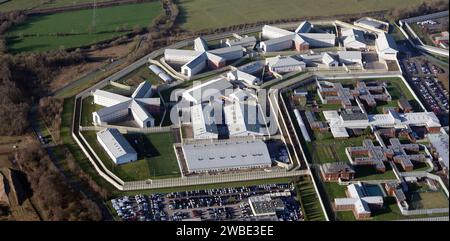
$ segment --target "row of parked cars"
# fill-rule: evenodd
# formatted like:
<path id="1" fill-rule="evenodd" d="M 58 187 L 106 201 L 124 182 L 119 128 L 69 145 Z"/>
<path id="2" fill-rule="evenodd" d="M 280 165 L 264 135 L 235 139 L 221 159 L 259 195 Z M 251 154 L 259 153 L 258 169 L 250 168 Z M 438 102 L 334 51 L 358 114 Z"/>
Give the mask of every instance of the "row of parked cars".
<path id="1" fill-rule="evenodd" d="M 449 105 L 447 96 L 448 92 L 441 87 L 436 79 L 431 77 L 419 78 L 421 77 L 412 77 L 411 80 L 415 88 L 418 90 L 422 97 L 434 112 L 439 113 L 449 113 Z"/>
<path id="2" fill-rule="evenodd" d="M 145 196 L 140 194 L 133 196 L 125 196 L 110 200 L 113 207 L 119 217 L 123 220 L 128 221 L 163 221 L 167 220 L 167 215 L 164 210 L 163 197 L 160 195 L 155 195 Z"/>
<path id="3" fill-rule="evenodd" d="M 302 216 L 300 209 L 300 205 L 295 199 L 296 195 L 293 183 L 283 183 L 281 184 L 271 184 L 232 188 L 224 188 L 203 190 L 176 192 L 161 194 L 126 196 L 113 199 L 111 201 L 112 206 L 120 218 L 127 221 L 163 221 L 170 220 L 177 221 L 189 219 L 210 220 L 253 220 L 251 208 L 248 203 L 248 198 L 252 196 L 268 194 L 268 193 L 277 194 L 291 192 L 291 197 L 281 197 L 286 207 L 285 211 L 279 214 L 277 219 L 286 220 L 301 220 Z"/>
<path id="4" fill-rule="evenodd" d="M 440 74 L 445 73 L 443 69 L 429 62 L 425 61 L 404 61 L 404 67 L 408 73 L 412 87 L 416 89 L 429 107 L 436 113 L 449 113 L 448 91 L 444 89 L 439 81 L 436 77 Z"/>

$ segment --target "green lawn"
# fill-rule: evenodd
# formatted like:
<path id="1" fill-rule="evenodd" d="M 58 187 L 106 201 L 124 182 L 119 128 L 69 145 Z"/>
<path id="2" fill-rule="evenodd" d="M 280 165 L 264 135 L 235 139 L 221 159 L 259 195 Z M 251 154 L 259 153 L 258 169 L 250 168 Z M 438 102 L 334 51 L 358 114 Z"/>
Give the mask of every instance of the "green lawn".
<path id="1" fill-rule="evenodd" d="M 135 181 L 148 179 L 178 177 L 179 175 L 179 169 L 176 157 L 172 146 L 173 142 L 172 133 L 139 134 L 128 134 L 124 135 L 138 153 L 138 161 L 120 165 L 115 165 L 97 141 L 95 131 L 84 131 L 83 135 L 96 153 L 106 166 L 109 169 L 124 181 Z M 133 141 L 138 139 L 138 145 Z"/>
<path id="2" fill-rule="evenodd" d="M 420 0 L 393 0 L 389 1 L 383 0 L 342 0 L 338 1 L 328 0 L 315 1 L 303 0 L 279 0 L 275 1 L 271 0 L 255 0 L 251 1 L 233 0 L 224 1 L 220 0 L 178 0 L 180 11 L 179 21 L 182 27 L 191 30 L 222 27 L 232 25 L 247 23 L 251 23 L 264 20 L 272 20 L 282 18 L 309 17 L 314 16 L 330 16 L 340 14 L 345 14 L 360 13 L 369 11 L 386 10 L 407 5 L 410 6 L 423 2 Z"/>
<path id="3" fill-rule="evenodd" d="M 396 177 L 394 173 L 390 164 L 385 162 L 386 170 L 384 173 L 381 173 L 376 170 L 375 167 L 371 166 L 354 166 L 354 168 L 356 172 L 355 180 L 361 180 L 359 181 L 368 180 L 391 180 L 396 179 Z"/>
<path id="4" fill-rule="evenodd" d="M 8 45 L 12 52 L 37 51 L 35 52 L 59 49 L 60 47 L 68 48 L 82 46 L 119 36 L 129 32 L 136 26 L 145 27 L 149 26 L 152 22 L 154 18 L 160 14 L 162 9 L 160 0 L 155 2 L 136 4 L 123 5 L 97 9 L 96 25 L 94 30 L 92 26 L 92 21 L 93 13 L 90 9 L 36 16 L 32 16 L 23 24 L 13 28 L 7 32 Z M 67 36 L 56 36 L 57 33 L 71 34 Z M 124 32 L 117 31 L 120 27 Z"/>
<path id="5" fill-rule="evenodd" d="M 413 171 L 425 171 L 429 169 L 431 167 L 428 164 L 428 163 L 413 162 L 414 168 L 413 166 Z M 404 170 L 400 164 L 396 163 L 395 164 L 396 166 L 400 172 L 404 172 Z"/>
<path id="6" fill-rule="evenodd" d="M 354 137 L 347 139 L 334 139 L 330 133 L 326 132 L 323 133 L 319 132 L 315 132 L 315 136 L 317 139 L 311 143 L 307 143 L 307 150 L 312 158 L 313 163 L 323 163 L 340 161 L 341 162 L 349 162 L 348 158 L 345 152 L 345 148 L 352 146 L 361 146 L 364 139 L 367 138 L 366 136 Z"/>
<path id="7" fill-rule="evenodd" d="M 410 200 L 410 204 L 413 208 L 418 209 L 423 209 L 444 208 L 448 208 L 449 202 L 447 197 L 441 189 L 436 191 L 430 190 L 426 183 L 408 183 L 409 191 L 407 195 Z"/>
<path id="8" fill-rule="evenodd" d="M 82 151 L 81 149 L 72 137 L 71 132 L 71 127 L 73 116 L 74 98 L 65 98 L 64 101 L 60 134 L 64 144 L 67 147 L 82 170 L 86 173 L 98 184 L 106 189 L 110 194 L 117 192 L 117 189 L 101 177 L 98 174 L 92 165 L 92 164 Z M 64 164 L 66 164 L 63 151 L 58 150 L 56 154 L 60 153 L 58 160 Z"/>
<path id="9" fill-rule="evenodd" d="M 421 204 L 424 206 L 422 207 L 426 209 L 439 208 L 444 208 L 449 206 L 449 201 L 445 196 L 443 192 L 437 191 L 439 192 L 423 192 L 419 194 Z"/>
<path id="10" fill-rule="evenodd" d="M 104 108 L 101 106 L 96 104 L 92 104 L 94 99 L 93 96 L 90 96 L 83 99 L 82 104 L 81 124 L 81 126 L 92 126 L 93 121 L 92 114 L 92 113 L 101 109 L 102 108 Z"/>

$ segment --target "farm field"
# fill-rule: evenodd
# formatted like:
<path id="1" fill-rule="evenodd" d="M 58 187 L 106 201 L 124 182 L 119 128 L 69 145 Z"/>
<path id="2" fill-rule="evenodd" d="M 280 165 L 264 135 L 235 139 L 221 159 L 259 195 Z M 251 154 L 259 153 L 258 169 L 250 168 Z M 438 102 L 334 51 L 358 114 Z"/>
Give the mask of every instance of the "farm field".
<path id="1" fill-rule="evenodd" d="M 43 1 L 17 0 L 11 0 L 0 5 L 0 11 L 11 11 L 25 9 L 42 9 L 55 7 L 70 6 L 74 5 L 88 3 L 93 1 L 91 0 L 61 0 L 47 1 Z M 96 2 L 102 2 L 107 1 L 109 0 L 99 0 Z"/>
<path id="2" fill-rule="evenodd" d="M 252 1 L 230 0 L 226 1 L 216 0 L 179 0 L 178 3 L 180 10 L 179 22 L 183 28 L 190 30 L 195 30 L 221 27 L 245 23 L 250 23 L 265 20 L 271 20 L 283 18 L 320 16 L 329 16 L 341 14 L 348 14 L 390 9 L 401 6 L 418 4 L 423 1 L 418 0 L 393 0 L 389 1 L 383 0 L 343 0 L 339 1 L 327 0 L 316 1 L 300 0 L 295 1 L 289 0 L 279 0 L 275 1 L 269 0 L 256 0 Z"/>
<path id="3" fill-rule="evenodd" d="M 124 5 L 97 9 L 96 22 L 95 30 L 92 26 L 92 20 L 93 14 L 92 10 L 83 10 L 30 17 L 25 23 L 14 28 L 7 32 L 7 38 L 8 46 L 13 53 L 28 51 L 38 52 L 63 48 L 68 48 L 82 46 L 109 39 L 131 32 L 134 27 L 146 27 L 150 25 L 153 19 L 157 17 L 162 11 L 162 7 L 159 1 L 145 3 Z"/>

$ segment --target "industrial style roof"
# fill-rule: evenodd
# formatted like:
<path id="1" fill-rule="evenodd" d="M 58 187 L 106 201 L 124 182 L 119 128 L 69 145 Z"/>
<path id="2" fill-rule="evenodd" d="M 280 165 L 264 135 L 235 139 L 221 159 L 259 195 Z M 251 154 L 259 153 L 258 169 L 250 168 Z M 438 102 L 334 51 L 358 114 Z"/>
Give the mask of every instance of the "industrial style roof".
<path id="1" fill-rule="evenodd" d="M 129 154 L 136 154 L 136 151 L 134 149 L 118 130 L 114 128 L 107 128 L 97 133 L 97 137 L 104 143 L 104 146 L 108 151 L 110 153 L 115 157 L 113 158 L 118 158 L 124 155 Z"/>
<path id="2" fill-rule="evenodd" d="M 194 48 L 196 51 L 200 51 L 203 52 L 208 51 L 208 46 L 207 42 L 201 37 L 199 37 L 194 40 Z"/>
<path id="3" fill-rule="evenodd" d="M 333 173 L 340 172 L 344 171 L 350 173 L 355 173 L 354 169 L 348 164 L 344 162 L 333 162 L 331 163 L 325 163 L 321 165 L 321 170 L 325 173 Z"/>
<path id="4" fill-rule="evenodd" d="M 379 33 L 378 36 L 375 41 L 376 46 L 379 52 L 397 52 L 397 48 L 398 49 L 395 41 L 391 35 L 384 33 Z"/>
<path id="5" fill-rule="evenodd" d="M 228 89 L 232 92 L 233 86 L 227 79 L 220 77 L 195 86 L 183 92 L 182 96 L 188 101 L 198 104 L 204 101 L 208 101 L 212 98 L 216 98 L 222 94 Z"/>
<path id="6" fill-rule="evenodd" d="M 267 64 L 272 68 L 284 67 L 291 66 L 305 66 L 305 63 L 302 61 L 296 59 L 296 58 L 289 56 L 277 56 L 275 57 L 270 57 L 266 59 Z"/>
<path id="7" fill-rule="evenodd" d="M 389 23 L 378 20 L 373 18 L 368 17 L 364 17 L 360 19 L 359 19 L 354 22 L 354 25 L 359 26 L 370 29 L 376 29 L 387 32 L 389 27 Z"/>
<path id="8" fill-rule="evenodd" d="M 261 118 L 261 112 L 258 105 L 235 102 L 236 103 L 229 104 L 224 107 L 225 118 L 229 133 L 230 136 L 240 136 L 255 135 L 259 135 L 263 134 L 260 127 L 259 118 Z"/>
<path id="9" fill-rule="evenodd" d="M 306 21 L 303 22 L 299 25 L 295 31 L 297 33 L 306 33 L 310 31 L 312 27 L 312 24 L 310 22 Z"/>
<path id="10" fill-rule="evenodd" d="M 356 49 L 365 48 L 366 46 L 364 35 L 364 32 L 362 31 L 351 28 L 346 28 L 341 30 L 341 34 L 343 38 L 344 38 L 343 43 L 346 48 L 352 48 Z"/>
<path id="11" fill-rule="evenodd" d="M 357 182 L 359 183 L 354 183 L 347 186 L 347 192 L 348 198 L 335 198 L 335 205 L 354 205 L 354 208 L 357 214 L 370 214 L 371 212 L 369 204 L 383 204 L 383 197 L 379 196 L 368 196 L 365 191 L 362 182 Z"/>
<path id="12" fill-rule="evenodd" d="M 256 39 L 254 36 L 245 36 L 247 37 L 232 39 L 233 40 L 229 40 L 225 43 L 229 46 L 237 46 L 235 45 L 242 46 L 250 45 L 254 46 L 255 45 L 257 40 Z"/>
<path id="13" fill-rule="evenodd" d="M 190 60 L 189 61 L 197 57 L 204 52 L 200 51 L 189 50 L 177 49 L 165 49 L 164 51 L 164 55 L 167 56 L 169 55 L 174 56 L 181 56 L 186 58 Z"/>
<path id="14" fill-rule="evenodd" d="M 344 131 L 345 128 L 359 128 L 363 129 L 369 126 L 381 126 L 399 128 L 403 128 L 406 126 L 416 126 L 437 127 L 441 127 L 439 120 L 433 112 L 400 113 L 391 110 L 386 114 L 382 114 L 368 115 L 368 119 L 360 119 L 344 120 L 338 112 L 334 110 L 328 111 L 323 111 L 324 116 L 328 123 L 334 136 L 333 130 L 335 130 L 337 135 Z"/>
<path id="15" fill-rule="evenodd" d="M 252 210 L 253 214 L 257 216 L 260 215 L 275 215 L 277 211 L 282 210 L 285 208 L 284 204 L 282 200 L 278 198 L 277 199 L 273 199 L 268 195 L 263 195 L 259 196 L 253 196 L 248 199 L 250 205 Z"/>
<path id="16" fill-rule="evenodd" d="M 291 42 L 295 42 L 300 44 L 307 43 L 312 47 L 317 46 L 322 46 L 324 42 L 334 46 L 335 40 L 335 34 L 329 33 L 311 33 L 309 32 L 312 27 L 310 23 L 305 21 L 301 23 L 294 33 L 293 32 L 272 26 L 265 25 L 262 30 L 262 36 L 269 39 L 261 42 L 261 46 L 265 46 L 265 47 L 277 45 L 291 41 Z M 284 47 L 288 47 L 290 45 L 283 45 Z"/>
<path id="17" fill-rule="evenodd" d="M 210 53 L 221 56 L 222 55 L 224 55 L 228 53 L 239 51 L 243 51 L 242 46 L 240 45 L 235 45 L 235 46 L 219 48 L 218 49 L 210 50 L 209 53 Z"/>
<path id="18" fill-rule="evenodd" d="M 216 143 L 200 144 L 186 144 L 182 146 L 187 165 L 190 172 L 200 171 L 219 170 L 236 169 L 253 167 L 270 166 L 272 162 L 268 150 L 267 146 L 262 140 L 256 140 L 254 141 L 228 141 Z"/>
<path id="19" fill-rule="evenodd" d="M 194 50 L 169 49 L 165 49 L 164 55 L 166 60 L 171 59 L 177 59 L 171 61 L 177 62 L 184 63 L 183 68 L 193 69 L 202 64 L 205 64 L 205 61 L 209 60 L 215 63 L 218 63 L 224 61 L 232 60 L 230 53 L 239 52 L 239 51 L 243 52 L 243 47 L 237 44 L 227 47 L 220 48 L 211 50 L 209 49 L 206 41 L 203 38 L 199 37 L 194 40 Z"/>
<path id="20" fill-rule="evenodd" d="M 272 37 L 273 38 L 283 37 L 287 35 L 291 35 L 294 33 L 292 32 L 287 30 L 272 26 L 268 25 L 264 25 L 262 29 L 262 32 L 265 33 L 269 33 Z"/>
<path id="21" fill-rule="evenodd" d="M 361 51 L 338 51 L 337 54 L 338 52 L 339 59 L 345 60 L 360 61 L 362 60 L 362 55 Z"/>
<path id="22" fill-rule="evenodd" d="M 193 133 L 195 139 L 202 139 L 210 137 L 216 138 L 218 134 L 217 123 L 214 114 L 216 113 L 213 111 L 214 107 L 212 105 L 210 111 L 204 110 L 204 107 L 209 104 L 198 104 L 191 107 L 191 118 Z"/>
<path id="23" fill-rule="evenodd" d="M 440 158 L 442 163 L 443 163 L 448 170 L 449 166 L 449 135 L 446 133 L 441 133 L 437 134 L 428 134 L 427 137 L 431 144 L 439 155 Z"/>
<path id="24" fill-rule="evenodd" d="M 98 89 L 93 92 L 93 95 L 100 97 L 104 100 L 108 100 L 109 105 L 93 113 L 101 119 L 104 117 L 112 115 L 116 112 L 121 111 L 125 109 L 131 109 L 131 113 L 133 117 L 136 120 L 143 122 L 149 119 L 154 119 L 150 113 L 148 113 L 142 105 L 160 105 L 160 98 L 149 98 L 152 92 L 151 89 L 152 89 L 151 85 L 147 82 L 142 82 L 133 93 L 131 97 L 127 97 Z"/>
<path id="25" fill-rule="evenodd" d="M 229 79 L 234 80 L 239 80 L 243 81 L 249 85 L 255 85 L 255 84 L 260 82 L 260 79 L 257 77 L 239 70 L 233 70 L 235 71 L 230 71 L 227 75 Z"/>

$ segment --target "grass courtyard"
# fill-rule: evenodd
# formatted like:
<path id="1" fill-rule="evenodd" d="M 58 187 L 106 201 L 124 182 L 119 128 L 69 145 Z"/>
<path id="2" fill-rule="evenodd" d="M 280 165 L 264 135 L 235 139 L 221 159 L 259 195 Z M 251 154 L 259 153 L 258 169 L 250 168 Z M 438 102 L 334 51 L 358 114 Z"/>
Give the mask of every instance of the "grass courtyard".
<path id="1" fill-rule="evenodd" d="M 413 209 L 424 209 L 445 208 L 449 208 L 449 201 L 447 197 L 444 193 L 440 187 L 437 191 L 429 189 L 426 183 L 422 182 L 415 183 L 408 183 L 409 191 L 407 197 L 411 201 L 409 202 Z"/>
<path id="2" fill-rule="evenodd" d="M 180 9 L 180 15 L 178 20 L 182 27 L 190 30 L 194 30 L 210 28 L 215 28 L 246 23 L 251 23 L 259 21 L 286 18 L 321 16 L 331 16 L 341 14 L 363 13 L 369 11 L 386 10 L 406 5 L 414 5 L 422 2 L 419 0 L 393 0 L 389 1 L 381 0 L 343 0 L 339 1 L 325 0 L 317 1 L 299 0 L 295 1 L 289 0 L 279 0 L 275 1 L 269 0 L 256 0 L 252 1 L 230 0 L 226 1 L 214 0 L 178 0 L 177 2 Z"/>
<path id="3" fill-rule="evenodd" d="M 93 118 L 92 113 L 99 110 L 104 107 L 96 104 L 93 104 L 93 100 L 94 100 L 93 96 L 89 96 L 89 97 L 84 98 L 82 102 L 81 118 L 80 123 L 81 121 L 81 126 L 92 126 L 93 120 Z"/>
<path id="4" fill-rule="evenodd" d="M 25 23 L 15 27 L 6 33 L 8 46 L 13 53 L 32 51 L 33 52 L 38 52 L 63 48 L 77 47 L 91 44 L 116 37 L 130 32 L 136 27 L 148 27 L 152 22 L 162 11 L 161 1 L 155 1 L 146 3 L 123 5 L 97 9 L 96 22 L 95 29 L 92 25 L 93 11 L 89 9 L 29 17 Z"/>
<path id="5" fill-rule="evenodd" d="M 138 161 L 120 165 L 115 165 L 97 141 L 95 131 L 86 131 L 82 133 L 90 145 L 109 170 L 113 172 L 119 177 L 125 181 L 133 181 L 149 179 L 155 179 L 177 177 L 180 175 L 178 164 L 172 144 L 173 144 L 173 138 L 171 133 L 134 134 L 125 134 L 124 136 L 138 153 Z"/>

